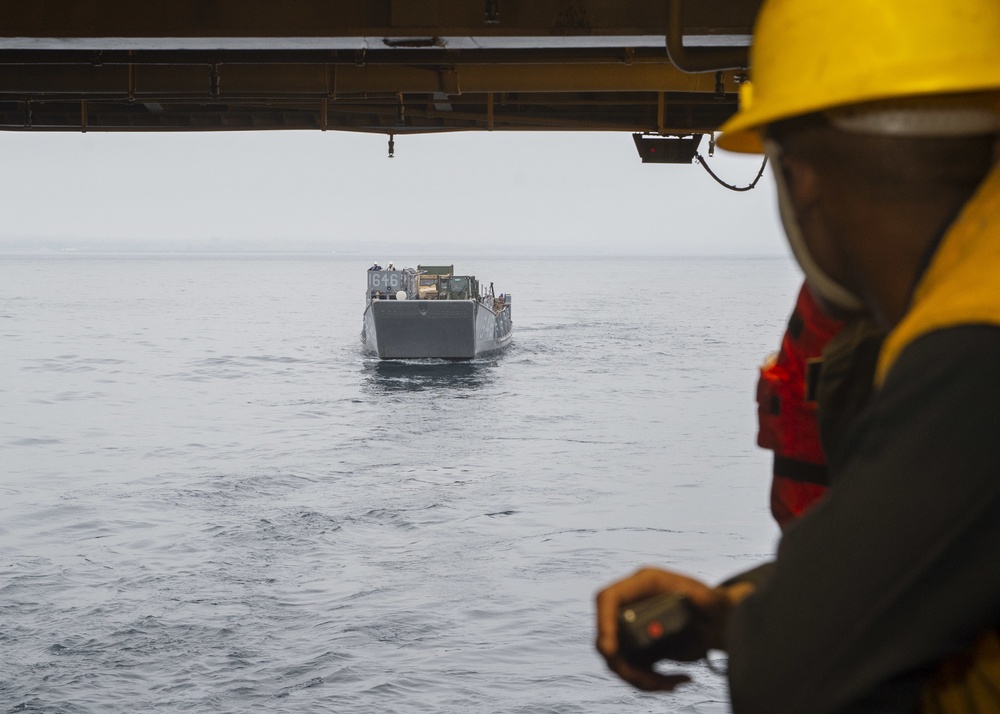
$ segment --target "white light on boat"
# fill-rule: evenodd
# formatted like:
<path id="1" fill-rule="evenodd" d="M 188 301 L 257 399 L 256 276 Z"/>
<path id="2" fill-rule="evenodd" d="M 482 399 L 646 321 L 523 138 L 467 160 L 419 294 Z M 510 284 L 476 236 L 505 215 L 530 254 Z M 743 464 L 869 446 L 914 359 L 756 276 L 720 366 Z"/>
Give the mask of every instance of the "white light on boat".
<path id="1" fill-rule="evenodd" d="M 407 299 L 407 295 L 406 291 L 402 290 L 401 290 L 397 292 L 395 296 L 397 300 L 405 300 Z"/>

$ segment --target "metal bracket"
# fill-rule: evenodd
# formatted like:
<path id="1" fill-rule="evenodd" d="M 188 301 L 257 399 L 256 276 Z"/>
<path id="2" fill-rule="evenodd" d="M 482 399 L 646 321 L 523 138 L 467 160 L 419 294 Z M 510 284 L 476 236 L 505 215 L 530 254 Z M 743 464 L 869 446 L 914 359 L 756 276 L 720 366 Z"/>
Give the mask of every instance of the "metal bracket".
<path id="1" fill-rule="evenodd" d="M 668 57 L 677 69 L 686 73 L 700 73 L 736 69 L 747 69 L 749 65 L 749 52 L 747 48 L 699 48 L 688 50 L 683 47 L 683 0 L 667 0 L 667 22 L 666 45 Z"/>
<path id="2" fill-rule="evenodd" d="M 486 24 L 499 24 L 499 18 L 500 14 L 499 7 L 499 0 L 486 0 L 485 7 L 485 20 Z"/>

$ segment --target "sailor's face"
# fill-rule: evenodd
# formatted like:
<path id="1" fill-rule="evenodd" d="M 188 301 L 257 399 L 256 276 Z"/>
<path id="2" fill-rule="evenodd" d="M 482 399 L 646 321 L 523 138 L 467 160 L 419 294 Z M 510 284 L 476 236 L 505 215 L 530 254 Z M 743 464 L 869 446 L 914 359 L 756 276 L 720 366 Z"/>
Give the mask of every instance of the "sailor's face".
<path id="1" fill-rule="evenodd" d="M 830 208 L 836 205 L 836 197 L 829 195 L 831 188 L 825 185 L 819 173 L 808 163 L 793 156 L 788 156 L 775 144 L 768 142 L 768 155 L 771 159 L 776 183 L 781 218 L 790 247 L 806 278 L 810 291 L 824 310 L 833 316 L 860 311 L 864 306 L 851 289 L 850 261 L 845 252 L 845 244 L 840 235 L 836 212 Z"/>

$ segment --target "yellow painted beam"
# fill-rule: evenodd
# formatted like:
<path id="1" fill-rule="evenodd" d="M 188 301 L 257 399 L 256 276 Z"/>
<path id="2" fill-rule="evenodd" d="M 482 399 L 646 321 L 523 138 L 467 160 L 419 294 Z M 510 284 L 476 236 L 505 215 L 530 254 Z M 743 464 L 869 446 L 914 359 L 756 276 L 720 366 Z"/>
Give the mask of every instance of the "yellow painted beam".
<path id="1" fill-rule="evenodd" d="M 174 95 L 198 98 L 225 98 L 263 96 L 332 97 L 350 95 L 402 93 L 441 93 L 452 95 L 467 93 L 567 92 L 628 92 L 633 91 L 715 93 L 714 74 L 684 74 L 667 63 L 626 65 L 464 65 L 452 68 L 413 67 L 384 65 L 359 66 L 293 65 L 218 65 L 216 77 L 213 67 L 185 66 L 0 66 L 0 95 L 53 97 L 58 96 L 123 97 L 133 100 Z M 736 85 L 732 73 L 725 73 L 725 91 L 735 93 Z"/>

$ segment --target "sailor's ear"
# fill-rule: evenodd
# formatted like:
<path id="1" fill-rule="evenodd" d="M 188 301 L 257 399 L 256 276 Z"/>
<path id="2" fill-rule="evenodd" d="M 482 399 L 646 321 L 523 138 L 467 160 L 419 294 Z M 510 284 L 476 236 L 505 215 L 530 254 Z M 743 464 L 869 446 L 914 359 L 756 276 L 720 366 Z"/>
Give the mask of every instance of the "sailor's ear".
<path id="1" fill-rule="evenodd" d="M 784 171 L 791 199 L 796 207 L 800 209 L 815 204 L 821 197 L 821 177 L 813 165 L 807 161 L 794 155 L 788 155 L 782 157 L 778 170 Z"/>

